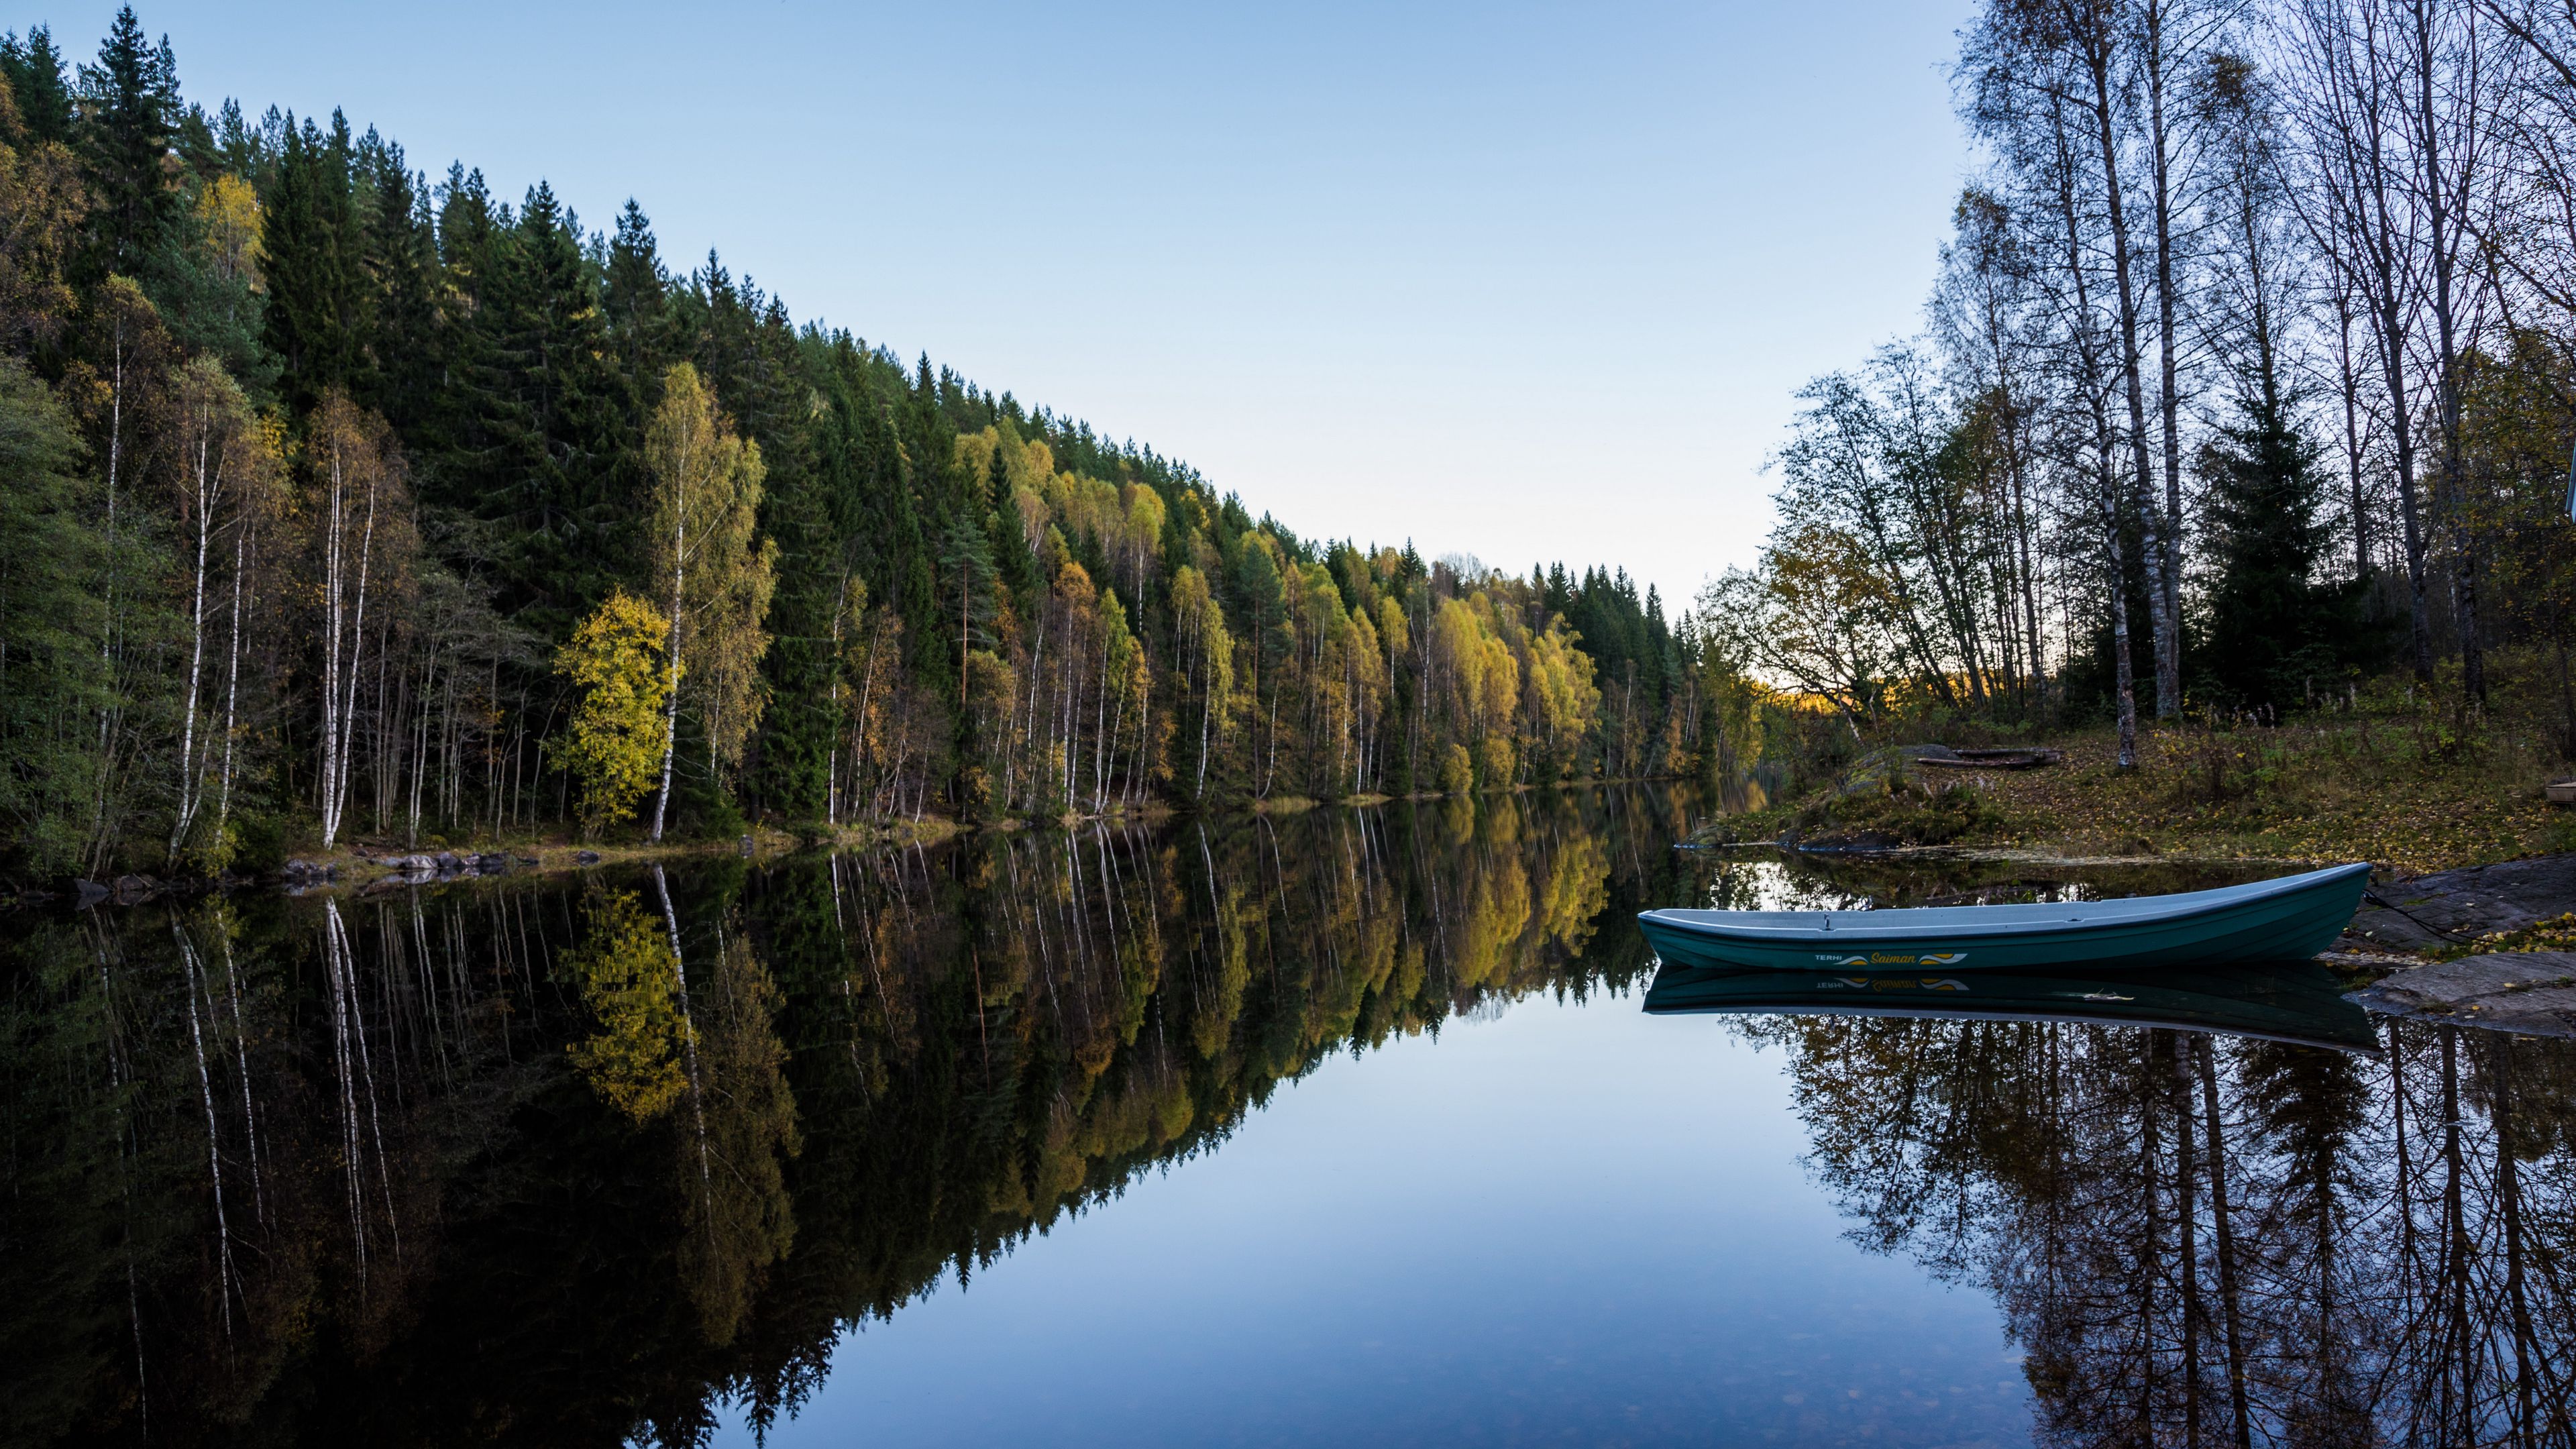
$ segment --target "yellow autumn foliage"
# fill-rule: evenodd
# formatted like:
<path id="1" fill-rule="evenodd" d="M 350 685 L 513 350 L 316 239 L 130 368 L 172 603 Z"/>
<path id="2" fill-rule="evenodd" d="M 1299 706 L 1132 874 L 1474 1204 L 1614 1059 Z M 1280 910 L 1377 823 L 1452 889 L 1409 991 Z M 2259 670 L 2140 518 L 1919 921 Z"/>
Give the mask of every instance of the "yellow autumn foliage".
<path id="1" fill-rule="evenodd" d="M 627 817 L 656 784 L 663 733 L 662 713 L 668 700 L 673 671 L 665 669 L 666 622 L 650 605 L 619 589 L 579 625 L 556 657 L 556 672 L 569 677 L 582 696 L 565 737 L 549 747 L 558 761 L 574 778 L 584 830 L 592 834 Z"/>

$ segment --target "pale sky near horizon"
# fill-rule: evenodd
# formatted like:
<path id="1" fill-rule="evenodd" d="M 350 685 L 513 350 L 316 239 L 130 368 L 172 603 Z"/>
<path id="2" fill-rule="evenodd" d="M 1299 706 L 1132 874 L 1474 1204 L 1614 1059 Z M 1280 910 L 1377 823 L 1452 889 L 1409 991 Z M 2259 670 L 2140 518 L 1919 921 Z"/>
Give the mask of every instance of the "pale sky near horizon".
<path id="1" fill-rule="evenodd" d="M 1302 534 L 1416 545 L 1524 572 L 1536 560 L 1624 565 L 1680 607 L 1708 574 L 1751 558 L 1771 520 L 1762 460 L 1781 443 L 1801 383 L 1915 329 L 1968 155 L 1945 80 L 1965 0 L 1867 0 L 1817 5 L 1157 6 L 494 5 L 374 6 L 164 0 L 137 6 L 147 31 L 169 35 L 189 99 L 347 115 L 394 138 L 434 178 L 459 158 L 512 199 L 542 176 L 594 228 L 633 195 L 679 267 L 714 248 L 792 308 L 1184 460 Z M 75 60 L 93 55 L 114 5 L 90 0 L 28 13 Z"/>

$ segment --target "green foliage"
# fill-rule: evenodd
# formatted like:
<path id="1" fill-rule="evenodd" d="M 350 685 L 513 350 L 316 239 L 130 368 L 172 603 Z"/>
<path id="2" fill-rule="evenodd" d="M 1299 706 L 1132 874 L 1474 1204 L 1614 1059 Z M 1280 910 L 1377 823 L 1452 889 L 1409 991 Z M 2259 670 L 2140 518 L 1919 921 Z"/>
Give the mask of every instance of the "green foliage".
<path id="1" fill-rule="evenodd" d="M 97 485 L 81 467 L 82 449 L 63 411 L 46 388 L 14 360 L 0 359 L 0 537 L 10 541 L 0 552 L 0 820 L 7 820 L 25 862 L 41 871 L 70 868 L 84 847 L 80 808 L 96 796 L 102 764 L 94 749 L 95 719 L 113 703 L 113 685 L 99 650 L 108 612 L 94 587 L 108 552 L 97 522 Z"/>

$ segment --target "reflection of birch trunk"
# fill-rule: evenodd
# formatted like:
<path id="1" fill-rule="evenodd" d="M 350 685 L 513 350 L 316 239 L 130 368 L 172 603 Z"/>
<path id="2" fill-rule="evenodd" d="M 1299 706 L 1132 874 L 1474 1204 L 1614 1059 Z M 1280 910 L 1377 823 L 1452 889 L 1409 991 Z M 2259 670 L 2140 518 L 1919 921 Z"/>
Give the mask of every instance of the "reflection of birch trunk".
<path id="1" fill-rule="evenodd" d="M 245 1114 L 246 1153 L 254 1191 L 254 1210 L 263 1225 L 267 1222 L 256 1113 L 248 1060 L 248 1038 L 238 986 L 238 972 L 233 955 L 231 922 L 227 916 L 222 934 L 227 998 L 232 1012 L 237 1070 Z"/>
<path id="2" fill-rule="evenodd" d="M 390 1165 L 382 1139 L 380 1115 L 355 968 L 354 951 L 335 900 L 326 901 L 326 964 L 332 985 L 335 1044 L 341 1087 L 344 1149 L 348 1160 L 353 1232 L 362 1285 L 366 1270 L 363 1171 L 365 1147 L 372 1140 L 387 1211 L 388 1227 L 397 1261 L 400 1255 L 399 1223 L 390 1178 Z M 366 1130 L 362 1137 L 358 1120 L 358 1093 L 365 1092 Z"/>
<path id="3" fill-rule="evenodd" d="M 2464 1212 L 2465 1171 L 2461 1132 L 2456 1028 L 2439 1028 L 2442 1079 L 2444 1240 L 2439 1264 L 2450 1347 L 2456 1355 L 2457 1382 L 2451 1383 L 2445 1364 L 2434 1367 L 2444 1378 L 2441 1394 L 2445 1429 L 2455 1425 L 2465 1437 L 2472 1420 L 2472 1399 L 2476 1370 L 2466 1290 L 2472 1251 Z"/>
<path id="4" fill-rule="evenodd" d="M 2410 1197 L 2412 1178 L 2406 1109 L 2403 1045 L 2394 1019 L 2386 1027 L 2395 1165 L 2395 1195 L 2399 1232 L 2399 1277 L 2400 1309 L 2405 1321 L 2412 1322 L 2415 1311 L 2414 1293 L 2417 1252 L 2415 1241 L 2415 1215 Z"/>
<path id="5" fill-rule="evenodd" d="M 2534 1397 L 2537 1366 L 2532 1352 L 2535 1337 L 2526 1291 L 2518 1170 L 2513 1147 L 2513 1084 L 2514 1040 L 2499 1036 L 2491 1042 L 2491 1115 L 2496 1144 L 2495 1192 L 2499 1200 L 2504 1234 L 2507 1306 L 2510 1314 L 2515 1367 L 2517 1437 L 2526 1444 L 2536 1423 Z"/>
<path id="6" fill-rule="evenodd" d="M 2226 1149 L 2212 1044 L 2206 1036 L 2193 1039 L 2192 1046 L 2197 1059 L 2206 1125 L 2207 1153 L 2228 1371 L 2234 1443 L 2241 1449 L 2251 1449 L 2251 1430 L 2241 1316 L 2241 1301 L 2227 1172 Z"/>
<path id="7" fill-rule="evenodd" d="M 2198 1277 L 2195 1130 L 2191 1099 L 2192 1076 L 2188 1061 L 2186 1040 L 2179 1033 L 2155 1032 L 2150 1037 L 2151 1051 L 2158 1037 L 2170 1048 L 2174 1081 L 2177 1167 L 2175 1189 L 2179 1285 L 2185 1443 L 2196 1448 L 2201 1441 L 2201 1376 L 2199 1350 L 2205 1314 L 2201 1304 Z"/>
<path id="8" fill-rule="evenodd" d="M 364 1216 L 365 1207 L 360 1175 L 363 1152 L 357 1128 L 357 1111 L 349 1020 L 348 989 L 344 973 L 336 902 L 327 902 L 324 938 L 326 972 L 331 992 L 335 1076 L 341 1125 L 341 1148 L 345 1163 L 354 1264 L 362 1297 L 365 1291 L 368 1267 Z"/>
<path id="9" fill-rule="evenodd" d="M 185 970 L 189 1024 L 207 1136 L 212 1198 L 218 1232 L 218 1298 L 224 1337 L 231 1338 L 230 1306 L 235 1278 L 223 1185 L 218 1124 L 197 1001 L 200 980 L 199 959 L 192 940 L 173 911 L 170 924 Z"/>
<path id="10" fill-rule="evenodd" d="M 2155 1406 L 2157 1379 L 2154 1287 L 2161 1250 L 2158 1184 L 2161 1151 L 2154 1094 L 2148 1093 L 2140 1104 L 2140 1150 L 2143 1217 L 2142 1247 L 2132 1268 L 2137 1283 L 2136 1336 L 2142 1370 L 2136 1407 L 2138 1443 L 2155 1444 Z"/>
<path id="11" fill-rule="evenodd" d="M 681 1035 L 694 1119 L 703 1197 L 710 1225 L 713 1221 L 711 1169 L 695 1034 L 678 924 L 662 866 L 656 863 L 652 868 L 659 901 L 663 911 L 676 980 L 678 1002 L 682 1016 Z"/>

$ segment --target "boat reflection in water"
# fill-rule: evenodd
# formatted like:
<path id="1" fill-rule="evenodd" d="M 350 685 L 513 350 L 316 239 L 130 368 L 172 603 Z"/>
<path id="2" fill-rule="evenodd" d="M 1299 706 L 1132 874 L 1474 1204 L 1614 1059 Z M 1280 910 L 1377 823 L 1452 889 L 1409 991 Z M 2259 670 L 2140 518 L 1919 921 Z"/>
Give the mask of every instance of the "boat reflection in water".
<path id="1" fill-rule="evenodd" d="M 1748 971 L 1665 963 L 1644 1000 L 1649 1014 L 1825 1014 L 1969 1021 L 2055 1022 L 2168 1028 L 2375 1054 L 2381 1045 L 2365 1010 L 2343 998 L 2341 985 L 2324 966 L 2311 961 L 2058 975 L 1994 972 L 1821 973 L 1806 971 Z"/>

